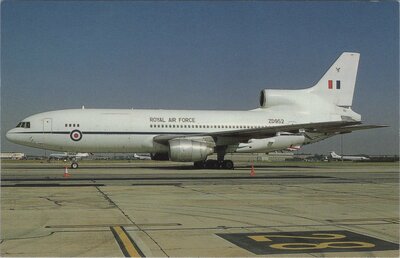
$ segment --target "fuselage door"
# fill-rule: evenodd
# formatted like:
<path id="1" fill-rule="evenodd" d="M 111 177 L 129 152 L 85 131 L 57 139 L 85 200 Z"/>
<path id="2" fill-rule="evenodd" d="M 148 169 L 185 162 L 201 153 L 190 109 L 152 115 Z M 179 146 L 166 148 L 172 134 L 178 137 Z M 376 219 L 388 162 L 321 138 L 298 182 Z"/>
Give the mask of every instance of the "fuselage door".
<path id="1" fill-rule="evenodd" d="M 42 145 L 42 147 L 45 147 L 46 139 L 49 135 L 50 134 L 52 134 L 52 119 L 50 118 L 46 118 L 42 120 L 42 133 L 32 137 L 31 141 L 36 142 L 34 143 Z"/>
<path id="2" fill-rule="evenodd" d="M 52 133 L 52 119 L 50 118 L 47 118 L 43 119 L 43 132 L 44 134 L 48 133 Z"/>

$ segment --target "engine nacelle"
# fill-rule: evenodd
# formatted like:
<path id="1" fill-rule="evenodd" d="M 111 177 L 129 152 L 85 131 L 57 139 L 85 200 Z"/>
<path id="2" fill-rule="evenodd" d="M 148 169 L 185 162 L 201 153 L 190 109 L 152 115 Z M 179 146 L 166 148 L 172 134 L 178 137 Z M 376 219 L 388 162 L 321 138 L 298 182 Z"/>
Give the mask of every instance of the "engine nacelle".
<path id="1" fill-rule="evenodd" d="M 260 107 L 263 108 L 268 108 L 273 106 L 284 105 L 290 105 L 302 103 L 306 103 L 311 100 L 308 98 L 313 97 L 308 94 L 307 94 L 305 90 L 276 90 L 266 89 L 261 91 L 260 96 Z"/>
<path id="2" fill-rule="evenodd" d="M 169 157 L 171 161 L 187 162 L 202 161 L 206 159 L 208 155 L 210 155 L 214 152 L 213 148 L 209 146 L 206 142 L 202 142 L 185 139 L 173 139 L 169 141 L 170 150 L 169 148 Z"/>

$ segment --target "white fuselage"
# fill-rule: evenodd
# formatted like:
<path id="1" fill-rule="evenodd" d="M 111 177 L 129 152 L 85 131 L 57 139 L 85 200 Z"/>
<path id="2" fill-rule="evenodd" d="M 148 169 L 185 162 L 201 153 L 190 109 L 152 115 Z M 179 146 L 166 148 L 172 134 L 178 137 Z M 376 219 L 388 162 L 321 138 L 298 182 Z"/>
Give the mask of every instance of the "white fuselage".
<path id="1" fill-rule="evenodd" d="M 169 158 L 175 161 L 191 161 L 196 162 L 204 160 L 213 152 L 217 152 L 220 165 L 225 152 L 266 152 L 287 149 L 298 149 L 301 145 L 320 141 L 341 132 L 345 133 L 353 130 L 339 127 L 346 122 L 360 122 L 361 116 L 351 110 L 359 59 L 360 54 L 344 52 L 339 57 L 315 85 L 309 88 L 298 90 L 262 90 L 260 96 L 260 108 L 249 111 L 215 111 L 128 109 L 75 109 L 46 112 L 30 116 L 19 123 L 17 127 L 7 132 L 6 137 L 12 142 L 33 147 L 68 152 L 118 152 L 163 153 L 171 154 Z M 314 127 L 306 132 L 304 126 L 324 125 L 335 123 L 330 131 L 316 131 Z M 230 161 L 227 167 L 234 167 Z"/>
<path id="2" fill-rule="evenodd" d="M 155 136 L 167 134 L 183 134 L 187 135 L 223 131 L 231 131 L 245 129 L 322 121 L 340 120 L 340 112 L 320 113 L 316 115 L 303 110 L 289 112 L 275 111 L 273 107 L 267 110 L 259 109 L 248 111 L 203 111 L 181 110 L 111 109 L 75 109 L 54 111 L 37 114 L 26 118 L 21 122 L 29 122 L 29 128 L 18 127 L 11 130 L 7 133 L 7 138 L 15 143 L 38 148 L 69 152 L 120 152 L 163 153 L 168 152 L 168 146 L 152 141 Z M 296 145 L 302 145 L 305 141 L 303 135 L 283 135 L 265 139 L 255 139 L 249 142 L 233 145 L 228 148 L 228 152 L 265 152 L 283 149 Z"/>

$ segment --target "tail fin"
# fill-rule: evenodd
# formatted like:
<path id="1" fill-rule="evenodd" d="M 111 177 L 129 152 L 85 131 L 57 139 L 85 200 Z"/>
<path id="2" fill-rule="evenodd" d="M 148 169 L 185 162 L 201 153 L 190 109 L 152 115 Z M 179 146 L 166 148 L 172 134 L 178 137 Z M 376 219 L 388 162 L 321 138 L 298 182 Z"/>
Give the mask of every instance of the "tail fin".
<path id="1" fill-rule="evenodd" d="M 331 151 L 330 154 L 332 158 L 340 158 L 342 157 L 338 155 L 333 151 Z"/>
<path id="2" fill-rule="evenodd" d="M 353 96 L 355 85 L 360 55 L 359 53 L 344 52 L 335 62 L 324 75 L 316 85 L 309 89 L 309 91 L 317 95 L 338 106 L 351 107 L 352 105 Z"/>

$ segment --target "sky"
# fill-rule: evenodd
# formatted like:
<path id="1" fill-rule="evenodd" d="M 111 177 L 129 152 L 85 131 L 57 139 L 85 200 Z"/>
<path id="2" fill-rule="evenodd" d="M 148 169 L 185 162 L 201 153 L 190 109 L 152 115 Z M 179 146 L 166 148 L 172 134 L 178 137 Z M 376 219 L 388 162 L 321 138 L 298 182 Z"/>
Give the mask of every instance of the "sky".
<path id="1" fill-rule="evenodd" d="M 366 124 L 389 124 L 388 128 L 362 131 L 335 137 L 303 148 L 302 153 L 327 153 L 332 150 L 350 154 L 399 154 L 399 4 L 393 1 L 377 2 L 340 1 L 336 2 L 299 1 L 125 1 L 1 1 L 1 152 L 11 151 L 42 155 L 43 151 L 10 143 L 5 138 L 5 133 L 25 117 L 40 112 L 70 108 L 129 108 L 250 110 L 258 107 L 259 92 L 263 89 L 302 89 L 314 85 L 342 52 L 353 51 L 361 54 L 353 106 L 353 110 L 361 114 Z"/>

